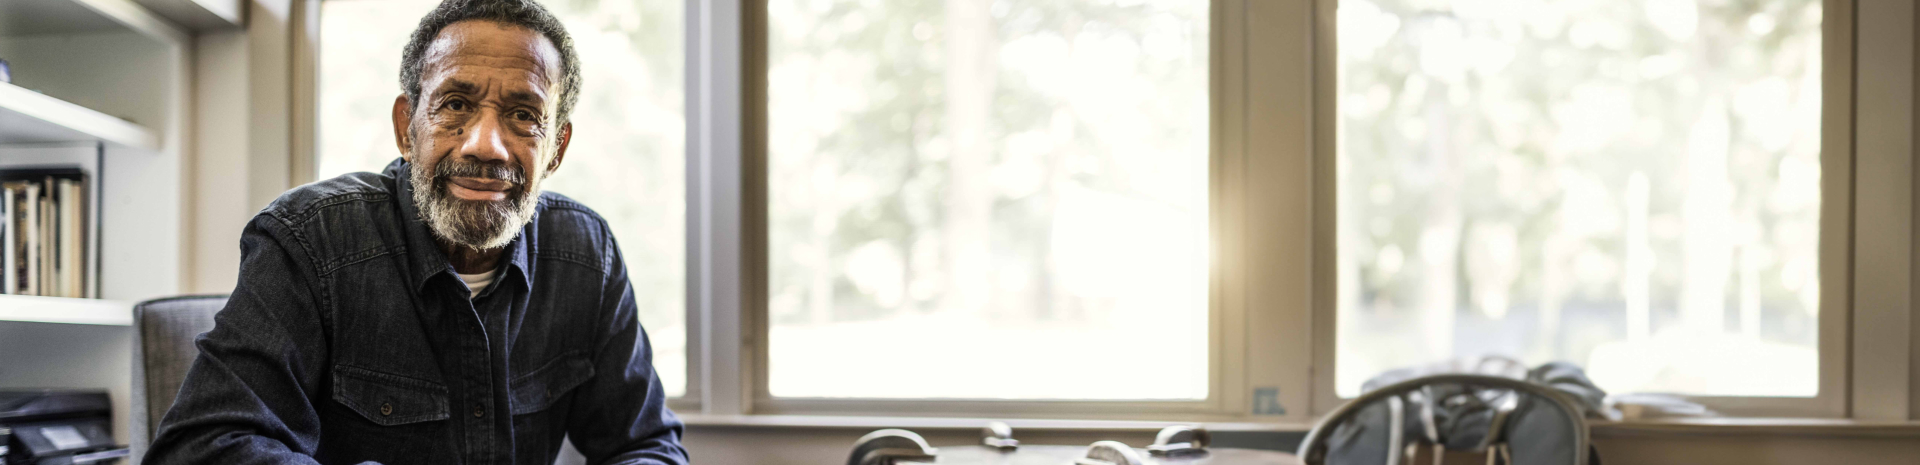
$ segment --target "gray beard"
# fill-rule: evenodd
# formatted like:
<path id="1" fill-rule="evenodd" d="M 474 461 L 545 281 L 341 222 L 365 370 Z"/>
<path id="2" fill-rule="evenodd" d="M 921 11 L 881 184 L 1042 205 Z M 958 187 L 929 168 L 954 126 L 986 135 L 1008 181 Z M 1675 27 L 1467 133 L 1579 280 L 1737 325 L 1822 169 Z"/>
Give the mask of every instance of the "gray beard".
<path id="1" fill-rule="evenodd" d="M 433 235 L 446 242 L 480 251 L 494 250 L 506 246 L 517 236 L 519 231 L 532 220 L 538 204 L 539 179 L 531 179 L 517 167 L 508 165 L 487 165 L 464 162 L 455 155 L 439 160 L 430 174 L 422 164 L 412 163 L 409 170 L 414 204 Z M 506 192 L 507 199 L 498 201 L 474 201 L 455 198 L 449 191 L 448 184 L 454 176 L 488 178 L 508 181 L 514 185 Z"/>

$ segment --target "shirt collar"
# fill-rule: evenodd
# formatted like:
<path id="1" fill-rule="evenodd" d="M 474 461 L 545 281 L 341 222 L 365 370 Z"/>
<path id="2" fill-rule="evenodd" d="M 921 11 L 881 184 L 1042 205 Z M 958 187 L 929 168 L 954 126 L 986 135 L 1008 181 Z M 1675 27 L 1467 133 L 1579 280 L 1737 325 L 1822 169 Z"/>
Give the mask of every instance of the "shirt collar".
<path id="1" fill-rule="evenodd" d="M 413 199 L 414 194 L 410 180 L 411 166 L 403 157 L 392 162 L 383 170 L 383 174 L 394 184 L 393 191 L 399 193 L 394 197 L 404 217 L 408 259 L 412 269 L 412 290 L 420 293 L 434 276 L 444 274 L 458 280 L 457 274 L 431 234 L 429 227 L 421 216 Z M 519 283 L 525 291 L 531 287 L 530 269 L 528 265 L 528 251 L 537 241 L 537 225 L 540 210 L 544 208 L 536 208 L 535 216 L 506 247 L 502 272 L 490 287 L 498 287 L 507 282 Z"/>

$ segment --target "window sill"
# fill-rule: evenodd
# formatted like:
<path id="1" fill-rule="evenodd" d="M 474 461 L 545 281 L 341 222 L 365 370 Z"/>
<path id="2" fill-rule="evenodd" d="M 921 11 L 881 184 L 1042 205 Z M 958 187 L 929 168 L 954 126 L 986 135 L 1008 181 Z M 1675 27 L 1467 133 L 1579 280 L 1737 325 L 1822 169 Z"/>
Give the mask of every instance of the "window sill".
<path id="1" fill-rule="evenodd" d="M 1608 437 L 1694 435 L 1718 435 L 1741 436 L 1768 435 L 1844 437 L 1920 437 L 1920 421 L 1874 421 L 1843 419 L 1792 418 L 1732 418 L 1720 417 L 1623 421 L 1590 421 L 1593 437 Z"/>
<path id="2" fill-rule="evenodd" d="M 1128 431 L 1153 432 L 1168 426 L 1202 424 L 1212 431 L 1287 432 L 1304 432 L 1311 429 L 1311 424 L 1289 423 L 1211 422 L 1021 419 L 938 417 L 848 416 L 809 415 L 724 415 L 684 414 L 679 417 L 685 424 L 694 427 L 803 428 L 839 428 L 862 429 L 899 428 L 918 430 L 961 429 L 974 430 L 982 428 L 992 421 L 1003 421 L 1016 430 Z"/>
<path id="3" fill-rule="evenodd" d="M 983 428 L 989 421 L 1003 421 L 1016 430 L 1153 432 L 1168 426 L 1200 424 L 1214 432 L 1270 432 L 1301 433 L 1311 429 L 1313 424 L 1269 422 L 1183 422 L 1092 420 L 1012 419 L 936 417 L 793 415 L 721 415 L 687 414 L 679 417 L 690 427 L 798 429 L 829 428 L 862 429 L 901 428 L 916 430 L 972 430 Z M 1593 436 L 1598 437 L 1667 436 L 1680 435 L 1716 435 L 1739 436 L 1772 435 L 1845 437 L 1920 437 L 1920 421 L 1868 421 L 1840 419 L 1779 418 L 1692 418 L 1625 421 L 1590 421 Z"/>

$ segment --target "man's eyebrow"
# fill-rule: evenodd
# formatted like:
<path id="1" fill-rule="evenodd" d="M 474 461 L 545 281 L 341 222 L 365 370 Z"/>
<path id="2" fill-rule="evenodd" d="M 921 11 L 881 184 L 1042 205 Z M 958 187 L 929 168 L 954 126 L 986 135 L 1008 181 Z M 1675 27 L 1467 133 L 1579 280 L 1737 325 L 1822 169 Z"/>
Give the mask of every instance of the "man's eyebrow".
<path id="1" fill-rule="evenodd" d="M 449 78 L 444 81 L 437 93 L 463 93 L 472 94 L 478 92 L 479 86 L 474 83 L 457 79 Z"/>
<path id="2" fill-rule="evenodd" d="M 540 104 L 545 102 L 545 97 L 538 93 L 528 90 L 510 90 L 505 92 L 503 96 L 506 101 L 533 104 Z"/>

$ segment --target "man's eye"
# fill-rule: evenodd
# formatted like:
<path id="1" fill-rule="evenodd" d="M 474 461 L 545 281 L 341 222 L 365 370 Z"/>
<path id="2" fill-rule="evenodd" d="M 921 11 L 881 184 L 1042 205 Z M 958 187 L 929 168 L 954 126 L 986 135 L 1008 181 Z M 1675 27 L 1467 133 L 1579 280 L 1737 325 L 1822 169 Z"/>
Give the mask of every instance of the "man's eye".
<path id="1" fill-rule="evenodd" d="M 460 100 L 451 100 L 446 105 L 447 109 L 455 111 L 465 111 L 469 108 L 467 102 Z"/>
<path id="2" fill-rule="evenodd" d="M 529 122 L 533 122 L 537 120 L 537 118 L 532 112 L 524 110 L 518 110 L 513 113 L 514 118 L 520 121 Z"/>

